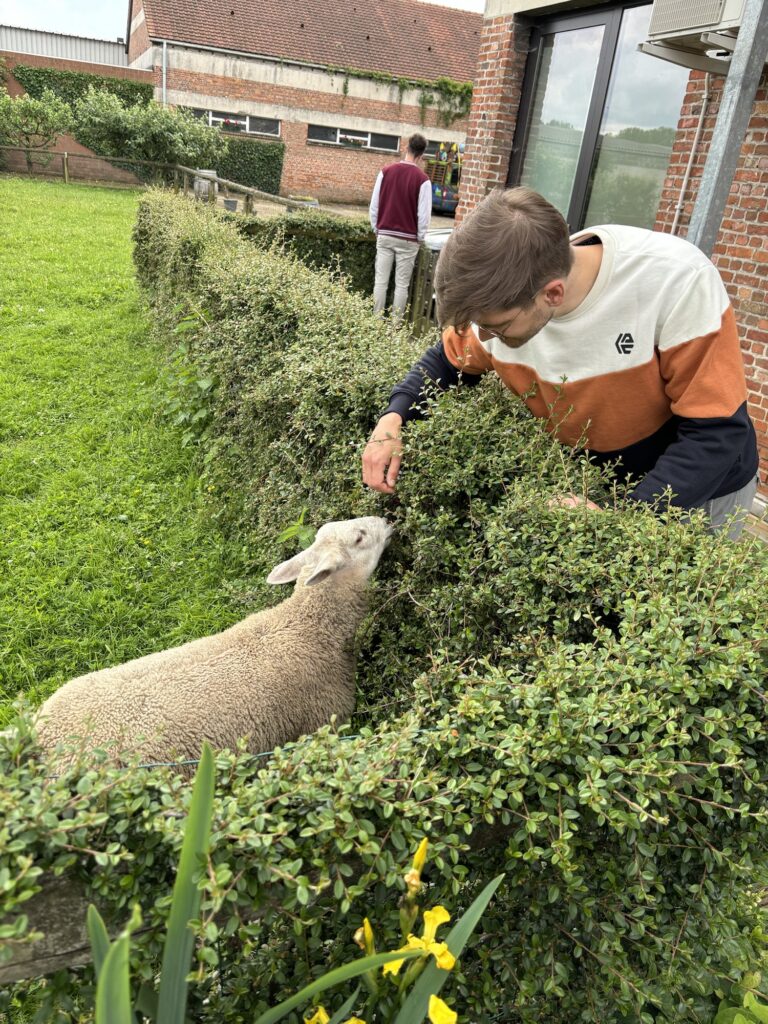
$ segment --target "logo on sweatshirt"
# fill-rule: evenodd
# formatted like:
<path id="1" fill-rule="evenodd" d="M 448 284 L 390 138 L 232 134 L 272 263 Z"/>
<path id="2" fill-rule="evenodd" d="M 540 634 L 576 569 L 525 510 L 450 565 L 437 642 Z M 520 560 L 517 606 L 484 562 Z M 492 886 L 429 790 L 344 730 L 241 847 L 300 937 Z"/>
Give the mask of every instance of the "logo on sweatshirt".
<path id="1" fill-rule="evenodd" d="M 615 347 L 618 353 L 623 354 L 629 354 L 632 350 L 634 346 L 634 339 L 630 333 L 620 333 L 615 342 Z"/>

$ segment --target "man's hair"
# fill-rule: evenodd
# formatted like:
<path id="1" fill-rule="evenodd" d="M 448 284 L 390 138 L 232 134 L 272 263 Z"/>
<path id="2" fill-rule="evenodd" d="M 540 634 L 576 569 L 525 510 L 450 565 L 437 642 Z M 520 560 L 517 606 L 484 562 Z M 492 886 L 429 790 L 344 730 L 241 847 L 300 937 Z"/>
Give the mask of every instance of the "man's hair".
<path id="1" fill-rule="evenodd" d="M 422 156 L 426 149 L 428 144 L 426 139 L 423 135 L 416 133 L 409 138 L 407 145 L 407 149 L 414 157 L 418 157 Z"/>
<path id="2" fill-rule="evenodd" d="M 435 276 L 437 315 L 440 324 L 461 327 L 491 311 L 529 307 L 539 290 L 552 279 L 567 277 L 573 261 L 567 223 L 558 210 L 539 194 L 526 187 L 492 190 L 451 234 L 440 255 Z"/>

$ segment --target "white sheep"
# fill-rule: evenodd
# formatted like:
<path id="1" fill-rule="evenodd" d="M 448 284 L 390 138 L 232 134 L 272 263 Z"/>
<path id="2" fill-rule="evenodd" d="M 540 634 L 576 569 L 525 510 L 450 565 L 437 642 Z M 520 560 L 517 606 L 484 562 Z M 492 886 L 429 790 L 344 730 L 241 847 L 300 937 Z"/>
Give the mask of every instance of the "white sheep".
<path id="1" fill-rule="evenodd" d="M 354 635 L 367 609 L 366 585 L 391 537 L 392 526 L 374 516 L 324 524 L 310 547 L 274 568 L 266 581 L 272 585 L 298 581 L 291 595 L 279 605 L 258 612 L 221 633 L 73 679 L 62 686 L 41 707 L 34 721 L 38 741 L 60 764 L 72 760 L 72 750 L 104 748 L 119 759 L 138 754 L 143 762 L 161 762 L 198 758 L 204 739 L 215 748 L 233 748 L 244 737 L 250 752 L 263 752 L 312 732 L 336 716 L 343 722 L 354 709 L 355 671 Z"/>

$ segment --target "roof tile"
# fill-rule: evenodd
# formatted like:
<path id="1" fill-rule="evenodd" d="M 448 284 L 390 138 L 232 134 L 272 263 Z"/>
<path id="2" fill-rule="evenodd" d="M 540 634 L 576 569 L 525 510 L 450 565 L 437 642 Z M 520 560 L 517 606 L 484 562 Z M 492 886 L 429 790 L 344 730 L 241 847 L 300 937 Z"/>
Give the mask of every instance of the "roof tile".
<path id="1" fill-rule="evenodd" d="M 388 73 L 400 77 L 433 80 L 442 76 L 465 82 L 474 78 L 483 16 L 416 0 L 255 0 L 143 0 L 150 37 L 320 65 Z"/>

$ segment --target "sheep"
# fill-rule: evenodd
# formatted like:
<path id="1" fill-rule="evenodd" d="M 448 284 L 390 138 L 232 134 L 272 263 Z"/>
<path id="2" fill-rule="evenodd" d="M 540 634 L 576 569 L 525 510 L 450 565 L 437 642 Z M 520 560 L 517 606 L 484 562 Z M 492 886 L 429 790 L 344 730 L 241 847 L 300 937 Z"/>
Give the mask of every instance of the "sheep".
<path id="1" fill-rule="evenodd" d="M 371 516 L 323 524 L 310 547 L 276 566 L 266 579 L 269 584 L 297 583 L 291 595 L 278 605 L 257 612 L 223 632 L 70 680 L 43 703 L 33 723 L 40 746 L 58 765 L 72 762 L 75 750 L 106 749 L 121 762 L 136 755 L 144 762 L 158 763 L 197 759 L 205 739 L 215 748 L 235 748 L 241 738 L 251 753 L 267 751 L 314 731 L 335 717 L 342 722 L 353 712 L 355 684 L 354 636 L 367 610 L 366 585 L 391 537 L 392 527 L 381 517 Z"/>

